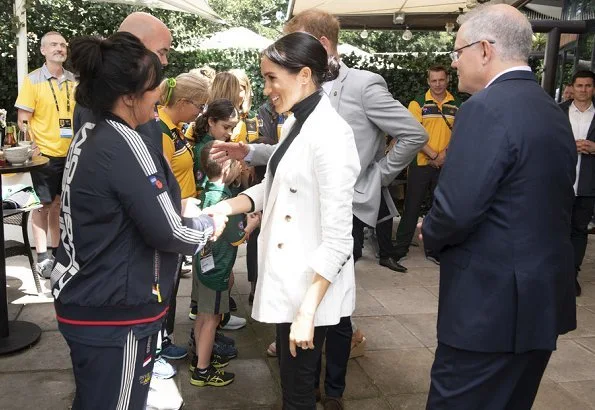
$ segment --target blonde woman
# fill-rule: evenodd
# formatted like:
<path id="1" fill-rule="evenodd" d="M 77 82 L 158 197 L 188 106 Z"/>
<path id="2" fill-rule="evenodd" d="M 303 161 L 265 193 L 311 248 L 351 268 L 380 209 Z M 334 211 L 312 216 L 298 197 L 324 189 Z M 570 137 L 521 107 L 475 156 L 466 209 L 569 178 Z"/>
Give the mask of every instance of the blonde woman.
<path id="1" fill-rule="evenodd" d="M 242 101 L 240 81 L 234 75 L 229 72 L 221 72 L 216 75 L 212 82 L 210 92 L 209 102 L 221 99 L 226 99 L 232 101 L 236 109 L 240 112 Z"/>
<path id="2" fill-rule="evenodd" d="M 194 161 L 192 148 L 186 139 L 181 128 L 181 124 L 191 122 L 203 111 L 209 95 L 209 87 L 208 80 L 204 77 L 189 73 L 183 73 L 174 78 L 167 78 L 160 85 L 161 96 L 158 108 L 160 124 L 163 132 L 162 137 L 164 156 L 170 165 L 182 192 L 182 198 L 196 197 L 196 185 L 193 170 Z"/>
<path id="3" fill-rule="evenodd" d="M 194 164 L 193 148 L 182 133 L 181 124 L 192 121 L 203 111 L 209 95 L 209 83 L 205 77 L 189 73 L 183 73 L 174 78 L 167 78 L 160 85 L 160 99 L 158 107 L 159 123 L 162 129 L 163 154 L 169 165 L 179 185 L 182 199 L 196 197 L 196 186 L 193 168 Z M 173 334 L 176 306 L 176 298 L 179 284 L 180 274 L 178 274 L 170 302 L 168 314 L 164 326 L 164 335 L 162 344 L 161 355 L 169 359 L 181 359 L 187 355 L 186 349 L 173 344 L 168 336 Z"/>

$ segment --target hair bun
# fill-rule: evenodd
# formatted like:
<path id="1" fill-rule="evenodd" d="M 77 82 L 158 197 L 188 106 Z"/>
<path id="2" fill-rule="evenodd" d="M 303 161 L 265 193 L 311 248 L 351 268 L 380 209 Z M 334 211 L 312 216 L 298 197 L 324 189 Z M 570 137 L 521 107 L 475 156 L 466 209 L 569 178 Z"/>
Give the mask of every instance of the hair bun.
<path id="1" fill-rule="evenodd" d="M 323 81 L 326 82 L 335 80 L 338 77 L 340 69 L 340 63 L 335 56 L 329 56 L 328 62 L 328 66 L 327 70 L 324 74 L 323 77 Z"/>

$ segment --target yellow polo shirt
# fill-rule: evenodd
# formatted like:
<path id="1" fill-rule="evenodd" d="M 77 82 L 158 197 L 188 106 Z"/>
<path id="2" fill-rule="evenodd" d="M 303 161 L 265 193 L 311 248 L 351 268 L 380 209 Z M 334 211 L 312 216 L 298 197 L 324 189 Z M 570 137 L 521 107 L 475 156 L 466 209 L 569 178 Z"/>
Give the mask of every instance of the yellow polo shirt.
<path id="1" fill-rule="evenodd" d="M 76 83 L 74 74 L 66 70 L 60 79 L 53 77 L 45 64 L 40 68 L 33 71 L 26 76 L 15 104 L 16 108 L 33 113 L 29 123 L 29 128 L 32 138 L 43 154 L 54 157 L 66 157 L 72 137 L 72 127 L 69 135 L 61 136 L 60 127 L 60 119 L 70 119 L 71 128 L 75 102 L 74 98 Z"/>
<path id="2" fill-rule="evenodd" d="M 439 152 L 443 151 L 449 144 L 451 135 L 451 130 L 446 123 L 447 120 L 452 128 L 457 110 L 460 103 L 447 90 L 445 98 L 442 102 L 437 102 L 433 98 L 429 89 L 424 95 L 410 102 L 408 109 L 413 115 L 422 125 L 425 129 L 429 137 L 428 144 L 434 151 Z M 428 159 L 426 155 L 420 151 L 417 156 L 417 165 L 423 166 L 428 164 Z"/>
<path id="3" fill-rule="evenodd" d="M 174 124 L 169 116 L 164 112 L 163 107 L 158 106 L 158 110 L 160 122 L 163 131 L 162 135 L 163 151 L 164 156 L 169 162 L 173 173 L 180 187 L 182 199 L 190 197 L 196 197 L 196 186 L 193 168 L 194 166 L 193 151 L 189 150 L 183 140 L 180 137 L 172 139 L 176 134 L 183 137 L 181 130 Z"/>

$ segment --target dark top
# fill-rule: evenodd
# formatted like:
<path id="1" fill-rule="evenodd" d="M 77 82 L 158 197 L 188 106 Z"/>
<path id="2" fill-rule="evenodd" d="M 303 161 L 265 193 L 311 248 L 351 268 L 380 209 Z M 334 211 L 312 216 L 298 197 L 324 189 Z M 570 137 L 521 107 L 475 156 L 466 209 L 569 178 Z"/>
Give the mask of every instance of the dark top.
<path id="1" fill-rule="evenodd" d="M 211 218 L 203 216 L 191 219 L 180 218 L 180 192 L 177 182 L 164 158 L 143 135 L 132 130 L 120 118 L 110 115 L 106 118 L 98 118 L 95 128 L 75 134 L 65 165 L 69 175 L 64 182 L 60 219 L 69 228 L 63 232 L 57 254 L 53 274 L 59 276 L 52 286 L 57 318 L 62 332 L 68 337 L 82 343 L 100 345 L 120 345 L 131 328 L 139 339 L 157 331 L 166 313 L 174 286 L 180 254 L 193 254 L 206 243 L 214 228 Z"/>
<path id="2" fill-rule="evenodd" d="M 293 106 L 291 112 L 295 115 L 296 120 L 288 135 L 279 145 L 279 146 L 273 154 L 270 160 L 269 165 L 271 176 L 274 178 L 278 165 L 293 141 L 300 132 L 305 121 L 313 111 L 318 104 L 322 97 L 323 90 L 321 88 Z"/>
<path id="3" fill-rule="evenodd" d="M 246 235 L 244 229 L 244 214 L 231 215 L 221 235 L 217 240 L 208 244 L 199 252 L 194 260 L 194 266 L 197 277 L 202 284 L 216 291 L 223 291 L 228 289 L 229 279 L 233 266 L 235 262 L 239 245 L 243 243 Z M 222 183 L 214 183 L 206 181 L 204 192 L 200 196 L 202 209 L 211 206 L 228 199 L 234 197 L 230 188 Z M 206 272 L 203 272 L 201 266 L 201 260 L 209 257 L 213 257 L 214 267 Z"/>
<path id="4" fill-rule="evenodd" d="M 151 120 L 144 124 L 140 125 L 136 128 L 136 131 L 147 137 L 150 142 L 159 153 L 163 154 L 162 133 L 159 120 L 157 113 L 157 109 L 155 107 L 155 120 Z M 84 123 L 89 122 L 95 124 L 97 121 L 95 114 L 89 109 L 77 103 L 74 110 L 73 117 L 73 131 L 75 136 Z"/>

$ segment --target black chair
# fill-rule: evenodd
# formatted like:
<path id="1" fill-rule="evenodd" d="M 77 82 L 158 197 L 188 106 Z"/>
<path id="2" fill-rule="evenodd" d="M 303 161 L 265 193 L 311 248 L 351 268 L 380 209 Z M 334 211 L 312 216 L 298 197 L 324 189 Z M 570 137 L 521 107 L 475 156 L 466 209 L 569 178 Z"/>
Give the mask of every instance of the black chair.
<path id="1" fill-rule="evenodd" d="M 40 274 L 37 270 L 30 244 L 28 234 L 28 222 L 31 209 L 8 209 L 3 211 L 3 220 L 4 224 L 21 226 L 23 239 L 23 243 L 15 240 L 5 240 L 5 254 L 6 258 L 14 256 L 23 255 L 28 257 L 37 292 L 42 293 L 40 281 Z"/>

